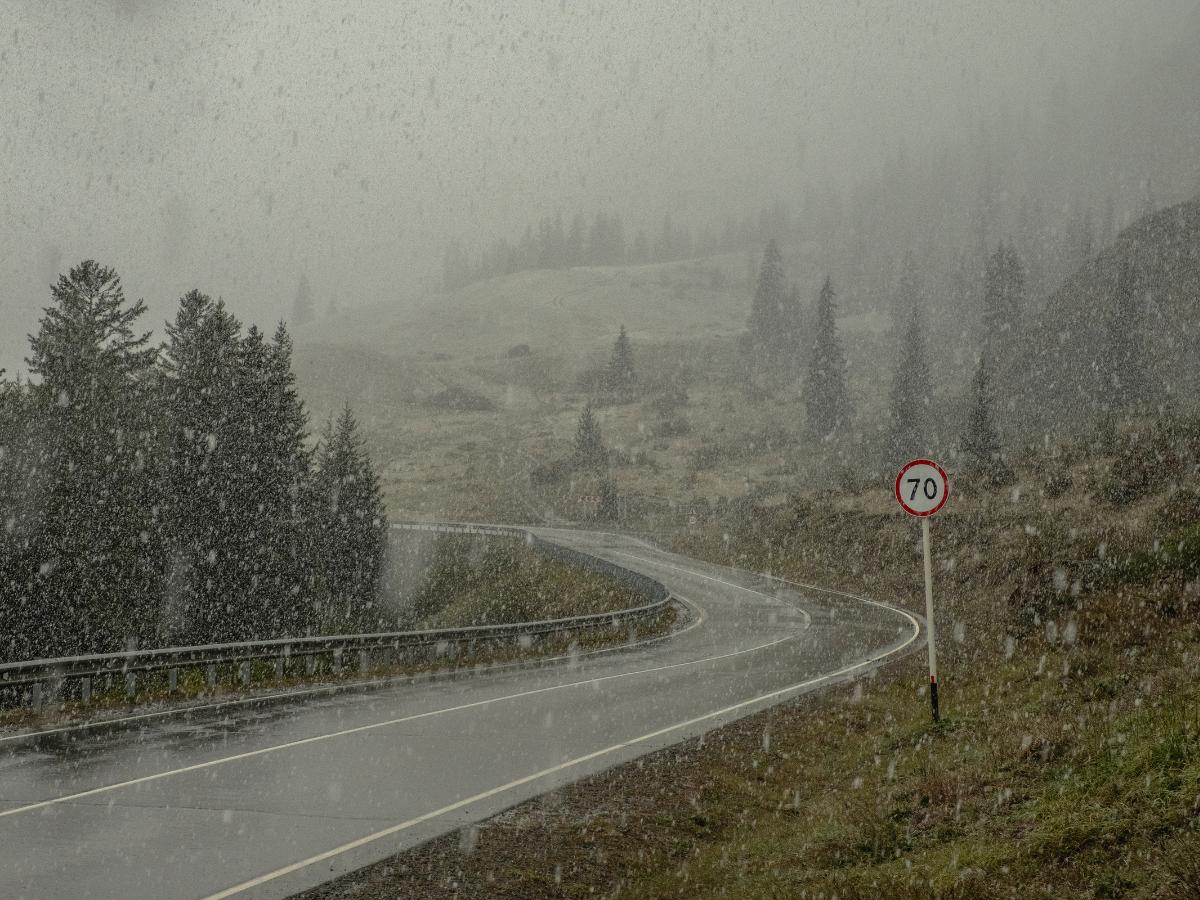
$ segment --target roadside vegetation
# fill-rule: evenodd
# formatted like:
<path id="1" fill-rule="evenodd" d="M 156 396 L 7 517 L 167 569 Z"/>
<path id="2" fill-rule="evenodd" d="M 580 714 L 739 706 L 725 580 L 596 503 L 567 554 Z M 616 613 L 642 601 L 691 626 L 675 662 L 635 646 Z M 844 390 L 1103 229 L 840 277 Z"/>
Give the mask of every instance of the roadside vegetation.
<path id="1" fill-rule="evenodd" d="M 464 835 L 449 837 L 311 894 L 368 897 L 484 897 L 663 896 L 996 898 L 1039 896 L 1185 898 L 1200 895 L 1200 552 L 1195 513 L 1200 422 L 1161 417 L 1050 448 L 1031 448 L 1003 485 L 983 476 L 955 475 L 950 502 L 934 523 L 935 577 L 944 722 L 931 725 L 922 653 L 825 696 L 803 698 L 516 808 Z M 720 521 L 681 540 L 678 550 L 799 581 L 817 580 L 920 609 L 920 533 L 883 488 L 797 497 L 778 505 L 741 504 Z"/>
<path id="2" fill-rule="evenodd" d="M 545 556 L 518 539 L 446 534 L 437 536 L 428 559 L 420 562 L 424 580 L 414 592 L 403 616 L 415 627 L 428 628 L 487 625 L 560 618 L 614 611 L 644 605 L 648 598 L 600 573 L 591 571 Z"/>
<path id="3" fill-rule="evenodd" d="M 399 658 L 386 651 L 372 653 L 366 673 L 360 670 L 356 656 L 337 664 L 330 653 L 315 657 L 313 671 L 307 670 L 303 656 L 292 657 L 279 675 L 272 659 L 256 661 L 246 670 L 239 663 L 217 666 L 215 683 L 210 689 L 204 666 L 180 667 L 176 690 L 170 692 L 165 671 L 140 676 L 131 697 L 121 676 L 95 684 L 89 703 L 80 703 L 77 696 L 59 698 L 37 711 L 29 706 L 29 697 L 0 692 L 0 726 L 38 727 L 189 703 L 268 695 L 306 687 L 330 687 L 371 678 L 396 678 L 569 656 L 665 635 L 679 623 L 679 612 L 672 604 L 656 617 L 631 626 L 601 625 L 573 633 L 479 642 L 467 650 L 450 647 L 407 648 Z M 440 534 L 429 544 L 392 538 L 393 566 L 416 569 L 417 586 L 404 598 L 407 602 L 385 613 L 402 630 L 453 628 L 562 618 L 627 609 L 647 603 L 646 597 L 608 577 L 545 556 L 516 539 Z"/>
<path id="4" fill-rule="evenodd" d="M 282 321 L 269 337 L 253 325 L 246 329 L 221 300 L 192 289 L 182 297 L 161 346 L 152 342 L 143 301 L 128 301 L 116 271 L 88 259 L 59 277 L 29 345 L 29 378 L 0 384 L 0 662 L 167 646 L 253 640 L 317 633 L 335 634 L 379 628 L 377 592 L 386 545 L 388 517 L 376 473 L 349 405 L 314 440 L 292 370 L 292 338 Z"/>

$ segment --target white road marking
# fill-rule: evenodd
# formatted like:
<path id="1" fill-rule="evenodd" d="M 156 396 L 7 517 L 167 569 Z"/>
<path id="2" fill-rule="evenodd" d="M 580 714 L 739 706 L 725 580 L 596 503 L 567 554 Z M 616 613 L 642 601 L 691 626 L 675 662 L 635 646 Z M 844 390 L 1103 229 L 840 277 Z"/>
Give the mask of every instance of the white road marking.
<path id="1" fill-rule="evenodd" d="M 648 733 L 575 758 L 495 787 L 397 824 L 280 868 L 208 896 L 205 900 L 222 900 L 294 872 L 460 809 L 517 787 L 618 751 L 715 718 L 761 703 L 773 700 L 814 685 L 843 676 L 902 651 L 918 638 L 920 629 L 916 620 L 909 616 L 915 632 L 906 642 L 884 653 L 834 672 L 767 693 Z"/>
<path id="2" fill-rule="evenodd" d="M 768 579 L 796 587 L 842 597 L 882 608 L 906 616 L 919 630 L 920 624 L 916 616 L 899 607 L 848 592 L 807 583 L 795 582 L 778 576 L 730 566 L 720 566 L 729 570 Z M 708 575 L 662 562 L 662 565 L 725 584 L 765 596 L 769 595 L 736 585 Z M 660 561 L 623 551 L 613 550 L 614 553 L 647 562 L 656 563 Z M 663 555 L 667 552 L 650 547 Z M 804 610 L 798 607 L 799 611 L 807 615 Z"/>
<path id="3" fill-rule="evenodd" d="M 779 599 L 763 592 L 753 589 L 706 574 L 659 560 L 641 556 L 626 551 L 610 550 L 614 554 L 661 566 L 715 582 L 730 587 L 773 600 Z M 811 615 L 801 607 L 796 606 L 797 611 L 804 616 L 807 624 L 811 625 Z M 864 602 L 875 602 L 856 597 L 854 599 L 864 600 Z"/>
<path id="4" fill-rule="evenodd" d="M 708 657 L 644 669 L 602 676 L 540 688 L 411 715 L 300 739 L 128 780 L 0 811 L 0 818 L 14 815 L 166 778 L 172 776 L 205 769 L 278 751 L 430 717 L 570 688 L 591 685 L 605 681 L 648 674 L 716 661 L 765 649 L 796 638 L 800 631 L 759 645 Z"/>

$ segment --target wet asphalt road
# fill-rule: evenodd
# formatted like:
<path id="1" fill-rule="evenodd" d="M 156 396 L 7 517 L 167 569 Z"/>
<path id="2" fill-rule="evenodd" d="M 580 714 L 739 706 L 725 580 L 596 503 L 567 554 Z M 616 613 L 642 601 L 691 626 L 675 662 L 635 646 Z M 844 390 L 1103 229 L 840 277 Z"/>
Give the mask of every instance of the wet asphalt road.
<path id="1" fill-rule="evenodd" d="M 690 605 L 693 615 L 686 628 L 663 642 L 538 668 L 520 668 L 290 703 L 164 720 L 126 731 L 83 734 L 33 747 L 0 744 L 0 898 L 285 896 L 483 818 L 550 789 L 705 731 L 797 694 L 846 679 L 920 645 L 917 619 L 888 607 L 777 582 L 661 552 L 635 539 L 594 533 L 539 530 L 542 535 L 652 575 Z"/>

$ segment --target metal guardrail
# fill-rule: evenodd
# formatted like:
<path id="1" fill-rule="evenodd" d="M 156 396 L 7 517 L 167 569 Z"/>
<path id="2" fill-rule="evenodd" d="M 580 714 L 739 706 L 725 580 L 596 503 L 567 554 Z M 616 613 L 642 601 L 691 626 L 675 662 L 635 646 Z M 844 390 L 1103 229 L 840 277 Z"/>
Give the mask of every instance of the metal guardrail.
<path id="1" fill-rule="evenodd" d="M 326 657 L 333 675 L 345 672 L 348 655 L 361 674 L 369 674 L 373 664 L 393 666 L 418 659 L 422 654 L 453 657 L 487 649 L 498 649 L 513 640 L 521 650 L 548 636 L 565 636 L 600 627 L 621 628 L 650 620 L 663 612 L 672 598 L 660 582 L 580 551 L 547 541 L 523 529 L 504 526 L 406 522 L 392 524 L 393 529 L 501 536 L 524 540 L 542 553 L 613 578 L 650 599 L 647 604 L 622 610 L 540 621 L 413 631 L 286 638 L 258 641 L 138 650 L 13 662 L 0 664 L 0 698 L 37 707 L 66 693 L 88 703 L 97 686 L 106 691 L 123 686 L 128 697 L 136 695 L 140 678 L 165 671 L 167 691 L 177 692 L 180 672 L 204 668 L 207 689 L 215 688 L 220 667 L 237 666 L 237 676 L 243 685 L 250 686 L 258 662 L 273 661 L 272 674 L 278 679 L 285 676 L 293 660 L 303 659 L 306 676 L 325 670 Z"/>

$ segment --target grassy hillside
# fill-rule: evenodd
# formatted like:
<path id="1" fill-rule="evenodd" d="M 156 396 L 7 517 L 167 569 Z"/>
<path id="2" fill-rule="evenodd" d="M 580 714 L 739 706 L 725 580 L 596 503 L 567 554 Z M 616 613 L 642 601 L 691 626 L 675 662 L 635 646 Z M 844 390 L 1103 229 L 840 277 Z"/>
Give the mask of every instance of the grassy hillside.
<path id="1" fill-rule="evenodd" d="M 294 361 L 300 389 L 318 424 L 345 402 L 351 402 L 365 428 L 393 515 L 534 521 L 547 517 L 574 518 L 573 493 L 594 493 L 595 486 L 564 479 L 547 485 L 537 475 L 569 458 L 576 420 L 584 403 L 597 395 L 596 377 L 605 364 L 619 324 L 627 325 L 633 344 L 639 385 L 631 401 L 599 411 L 621 493 L 635 499 L 629 508 L 671 512 L 771 485 L 796 474 L 796 459 L 809 459 L 798 383 L 763 379 L 749 396 L 735 373 L 735 338 L 746 326 L 754 259 L 735 254 L 706 259 L 636 267 L 587 268 L 521 273 L 474 284 L 406 311 L 379 307 L 310 326 L 299 331 Z M 856 398 L 869 421 L 883 396 L 872 381 L 880 359 L 893 356 L 882 315 L 859 313 L 842 317 Z M 806 266 L 803 247 L 787 251 L 788 268 L 801 285 L 820 275 Z"/>
<path id="2" fill-rule="evenodd" d="M 745 255 L 732 254 L 707 259 L 641 266 L 595 267 L 527 271 L 474 283 L 452 292 L 431 294 L 414 303 L 377 305 L 350 311 L 297 330 L 297 344 L 318 342 L 374 348 L 396 356 L 431 359 L 443 354 L 460 360 L 499 355 L 522 342 L 534 349 L 576 355 L 608 344 L 621 321 L 646 340 L 671 340 L 730 332 L 743 324 L 748 307 L 747 264 Z"/>

